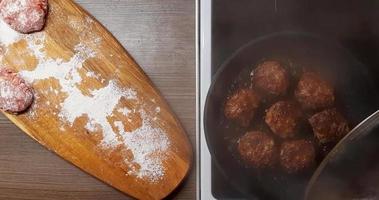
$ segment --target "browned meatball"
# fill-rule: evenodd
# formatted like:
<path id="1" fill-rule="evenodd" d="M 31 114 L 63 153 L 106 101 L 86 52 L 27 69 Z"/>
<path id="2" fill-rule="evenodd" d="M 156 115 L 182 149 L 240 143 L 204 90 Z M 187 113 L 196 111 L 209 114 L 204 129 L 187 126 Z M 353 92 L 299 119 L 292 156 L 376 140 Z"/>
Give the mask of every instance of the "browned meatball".
<path id="1" fill-rule="evenodd" d="M 287 141 L 283 142 L 280 149 L 280 164 L 284 170 L 288 173 L 297 173 L 305 170 L 311 167 L 315 162 L 315 149 L 311 141 L 300 139 L 301 140 L 297 140 Z"/>
<path id="2" fill-rule="evenodd" d="M 276 61 L 268 60 L 270 61 L 265 61 L 258 65 L 256 69 L 252 72 L 252 80 L 253 86 L 257 88 L 259 91 L 264 93 L 270 95 L 276 96 L 285 94 L 289 86 L 289 76 L 286 70 L 282 65 L 280 62 Z"/>
<path id="3" fill-rule="evenodd" d="M 274 139 L 265 133 L 260 131 L 253 131 L 247 133 L 240 138 L 238 145 L 238 150 L 241 157 L 247 164 L 253 167 L 260 169 L 264 168 L 271 167 L 275 164 L 276 158 L 276 147 Z"/>
<path id="4" fill-rule="evenodd" d="M 254 90 L 248 89 L 239 89 L 232 95 L 227 99 L 225 106 L 224 115 L 229 119 L 237 121 L 239 124 L 245 127 L 249 126 L 250 122 L 253 118 L 256 110 L 259 106 L 260 102 L 260 99 L 258 95 Z"/>
<path id="5" fill-rule="evenodd" d="M 326 81 L 321 79 L 318 74 L 311 72 L 305 72 L 301 77 L 295 92 L 296 99 L 300 102 L 303 108 L 308 109 L 319 109 L 328 107 L 332 105 L 335 101 L 334 90 L 332 86 Z"/>
<path id="6" fill-rule="evenodd" d="M 270 107 L 266 112 L 265 121 L 270 128 L 272 132 L 282 138 L 290 138 L 294 136 L 295 136 L 298 127 L 301 120 L 302 114 L 301 110 L 300 110 L 299 106 L 298 106 L 292 102 L 288 101 L 279 101 Z"/>
<path id="7" fill-rule="evenodd" d="M 308 120 L 311 125 L 313 129 L 314 134 L 318 139 L 320 143 L 335 142 L 339 141 L 342 137 L 346 135 L 350 130 L 348 123 L 344 117 L 335 109 L 327 109 L 314 115 Z"/>

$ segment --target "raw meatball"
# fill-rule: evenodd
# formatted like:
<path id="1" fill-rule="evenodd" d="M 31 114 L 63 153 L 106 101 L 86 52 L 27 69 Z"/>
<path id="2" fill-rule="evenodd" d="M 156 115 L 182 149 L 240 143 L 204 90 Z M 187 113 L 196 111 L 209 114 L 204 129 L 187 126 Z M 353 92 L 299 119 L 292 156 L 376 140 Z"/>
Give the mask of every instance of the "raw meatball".
<path id="1" fill-rule="evenodd" d="M 249 126 L 250 122 L 253 118 L 256 110 L 259 106 L 260 102 L 260 98 L 256 92 L 250 89 L 239 89 L 231 96 L 226 101 L 224 113 L 227 118 L 233 120 L 237 121 L 239 124 L 245 127 Z"/>
<path id="2" fill-rule="evenodd" d="M 9 69 L 1 68 L 0 71 L 0 108 L 1 110 L 13 113 L 19 113 L 27 109 L 31 104 L 33 100 L 33 91 L 31 87 L 21 78 L 16 73 Z"/>
<path id="3" fill-rule="evenodd" d="M 280 150 L 280 164 L 283 169 L 288 173 L 296 173 L 301 172 L 311 167 L 315 162 L 315 149 L 312 143 L 312 142 L 302 139 L 300 140 L 286 141 L 282 143 Z"/>
<path id="4" fill-rule="evenodd" d="M 46 13 L 47 15 L 48 4 L 47 0 L 2 0 L 0 4 L 0 12 L 5 22 L 7 23 L 15 30 L 22 33 L 29 33 L 37 31 L 40 31 L 43 27 L 45 23 Z"/>
<path id="5" fill-rule="evenodd" d="M 308 109 L 319 109 L 328 107 L 332 105 L 335 101 L 334 90 L 332 86 L 327 82 L 321 79 L 318 74 L 311 72 L 305 72 L 301 77 L 295 92 L 295 95 L 298 101 L 302 104 L 303 108 Z"/>
<path id="6" fill-rule="evenodd" d="M 317 113 L 310 118 L 308 120 L 311 125 L 313 129 L 314 134 L 318 139 L 320 143 L 335 142 L 337 142 L 350 131 L 348 123 L 344 117 L 335 109 L 329 109 L 321 112 Z"/>
<path id="7" fill-rule="evenodd" d="M 279 101 L 270 107 L 266 112 L 265 121 L 266 123 L 270 128 L 272 132 L 282 138 L 289 138 L 294 137 L 297 131 L 297 129 L 301 120 L 302 114 L 302 113 L 298 106 L 292 102 L 288 101 Z"/>
<path id="8" fill-rule="evenodd" d="M 284 95 L 286 92 L 289 86 L 289 77 L 287 72 L 280 62 L 276 61 L 264 61 L 264 62 L 258 65 L 256 69 L 252 72 L 252 82 L 255 87 L 260 91 L 266 94 L 273 95 L 273 96 Z"/>
<path id="9" fill-rule="evenodd" d="M 276 158 L 276 147 L 274 139 L 265 133 L 258 131 L 253 131 L 247 133 L 239 139 L 238 150 L 241 157 L 247 164 L 253 167 L 260 169 L 264 168 L 271 167 L 275 164 Z"/>

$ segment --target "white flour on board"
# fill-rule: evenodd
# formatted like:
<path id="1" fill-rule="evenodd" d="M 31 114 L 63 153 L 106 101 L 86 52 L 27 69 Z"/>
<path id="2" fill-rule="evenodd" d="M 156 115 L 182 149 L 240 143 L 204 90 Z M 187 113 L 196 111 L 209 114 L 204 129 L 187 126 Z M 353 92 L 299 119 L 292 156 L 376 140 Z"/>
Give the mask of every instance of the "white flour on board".
<path id="1" fill-rule="evenodd" d="M 72 126 L 76 119 L 83 117 L 87 117 L 88 121 L 83 128 L 90 132 L 96 132 L 100 130 L 103 135 L 101 146 L 105 148 L 115 148 L 121 144 L 133 153 L 133 157 L 129 159 L 125 159 L 125 162 L 130 168 L 127 174 L 131 175 L 154 182 L 161 180 L 165 173 L 162 161 L 170 145 L 169 139 L 164 131 L 160 127 L 155 127 L 149 119 L 153 117 L 148 116 L 142 107 L 138 112 L 141 116 L 142 122 L 142 126 L 133 131 L 128 132 L 121 121 L 117 121 L 113 123 L 107 119 L 112 116 L 114 111 L 119 112 L 126 116 L 131 112 L 128 108 L 116 108 L 122 98 L 128 100 L 139 100 L 137 92 L 132 88 L 121 88 L 115 80 L 110 80 L 105 87 L 95 90 L 90 91 L 90 95 L 85 95 L 78 87 L 82 81 L 79 71 L 83 66 L 87 59 L 96 58 L 96 52 L 83 43 L 78 43 L 74 49 L 74 55 L 67 61 L 49 58 L 44 50 L 45 33 L 43 32 L 26 35 L 16 33 L 0 19 L 0 45 L 7 46 L 22 39 L 26 41 L 29 48 L 38 60 L 38 63 L 34 70 L 30 71 L 25 70 L 18 73 L 26 80 L 32 84 L 41 80 L 54 79 L 59 82 L 60 90 L 52 90 L 56 94 L 63 93 L 66 98 L 59 104 L 60 110 L 56 114 L 61 120 L 63 124 L 59 129 L 63 131 L 65 130 L 64 126 Z M 100 76 L 94 72 L 87 72 L 85 76 L 92 77 Z M 31 115 L 35 114 L 34 110 L 39 108 L 35 104 L 31 109 Z M 133 123 L 129 118 L 127 123 Z M 159 112 L 159 108 L 155 111 Z"/>
<path id="2" fill-rule="evenodd" d="M 141 111 L 142 119 L 143 119 L 141 127 L 131 132 L 126 132 L 123 123 L 120 121 L 116 121 L 115 124 L 119 131 L 122 136 L 122 138 L 126 144 L 134 144 L 128 147 L 133 153 L 133 161 L 128 164 L 133 169 L 133 162 L 138 163 L 140 168 L 137 170 L 133 170 L 129 172 L 129 174 L 134 175 L 141 178 L 146 177 L 151 177 L 152 181 L 156 181 L 164 175 L 164 169 L 161 162 L 163 162 L 156 155 L 152 157 L 152 152 L 160 153 L 163 149 L 166 150 L 169 145 L 169 141 L 165 134 L 161 129 L 157 128 L 152 128 L 149 118 L 145 116 L 145 112 Z M 139 171 L 136 174 L 135 171 Z"/>
<path id="3" fill-rule="evenodd" d="M 87 73 L 86 71 L 86 76 L 89 77 L 93 78 L 97 78 L 100 76 L 96 75 L 97 74 L 92 71 L 88 71 Z"/>
<path id="4" fill-rule="evenodd" d="M 125 107 L 123 108 L 119 108 L 117 111 L 121 113 L 125 116 L 128 116 L 130 114 L 131 110 Z"/>
<path id="5" fill-rule="evenodd" d="M 4 21 L 0 19 L 0 45 L 2 44 L 6 46 L 13 43 L 17 41 L 21 38 L 19 33 L 15 31 L 7 25 Z"/>

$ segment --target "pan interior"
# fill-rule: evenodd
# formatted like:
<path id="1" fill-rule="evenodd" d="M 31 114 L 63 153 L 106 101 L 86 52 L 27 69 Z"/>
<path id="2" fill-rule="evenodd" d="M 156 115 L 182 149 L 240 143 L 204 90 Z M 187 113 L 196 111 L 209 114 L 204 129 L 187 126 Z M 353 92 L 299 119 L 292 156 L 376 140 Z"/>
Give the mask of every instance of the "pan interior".
<path id="1" fill-rule="evenodd" d="M 372 113 L 378 108 L 378 95 L 372 78 L 366 67 L 353 58 L 350 54 L 334 42 L 304 33 L 285 32 L 275 34 L 254 40 L 242 47 L 227 60 L 215 75 L 207 97 L 204 115 L 204 124 L 207 141 L 212 157 L 227 179 L 248 198 L 269 199 L 300 199 L 303 195 L 307 183 L 313 171 L 297 176 L 287 176 L 277 168 L 269 171 L 259 172 L 243 165 L 235 151 L 237 139 L 248 130 L 267 129 L 261 118 L 255 119 L 249 128 L 243 128 L 236 126 L 225 119 L 223 112 L 225 100 L 230 93 L 240 87 L 247 87 L 249 83 L 250 73 L 259 62 L 268 59 L 280 60 L 293 72 L 291 88 L 295 85 L 298 77 L 303 69 L 318 71 L 333 84 L 336 90 L 337 107 L 347 118 L 352 125 L 356 125 Z M 313 137 L 310 128 L 306 126 L 301 129 L 309 137 Z M 264 104 L 257 115 L 262 116 L 262 112 L 266 109 Z M 290 93 L 285 98 L 290 98 L 294 95 Z"/>

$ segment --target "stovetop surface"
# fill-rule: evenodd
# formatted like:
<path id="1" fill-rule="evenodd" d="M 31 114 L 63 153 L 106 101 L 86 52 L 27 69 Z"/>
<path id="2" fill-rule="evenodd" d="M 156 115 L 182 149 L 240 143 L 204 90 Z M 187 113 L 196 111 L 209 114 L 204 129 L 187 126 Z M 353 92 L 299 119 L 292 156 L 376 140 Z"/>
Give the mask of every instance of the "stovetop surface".
<path id="1" fill-rule="evenodd" d="M 372 74 L 378 74 L 377 82 L 379 79 L 379 1 L 366 0 L 356 1 L 337 0 L 333 1 L 315 0 L 241 0 L 237 1 L 223 0 L 212 1 L 212 76 L 224 61 L 235 51 L 240 47 L 255 38 L 276 32 L 285 31 L 292 31 L 307 32 L 323 36 L 337 41 L 366 66 Z M 212 193 L 216 199 L 243 199 L 242 195 L 227 182 L 217 168 L 212 162 Z"/>

